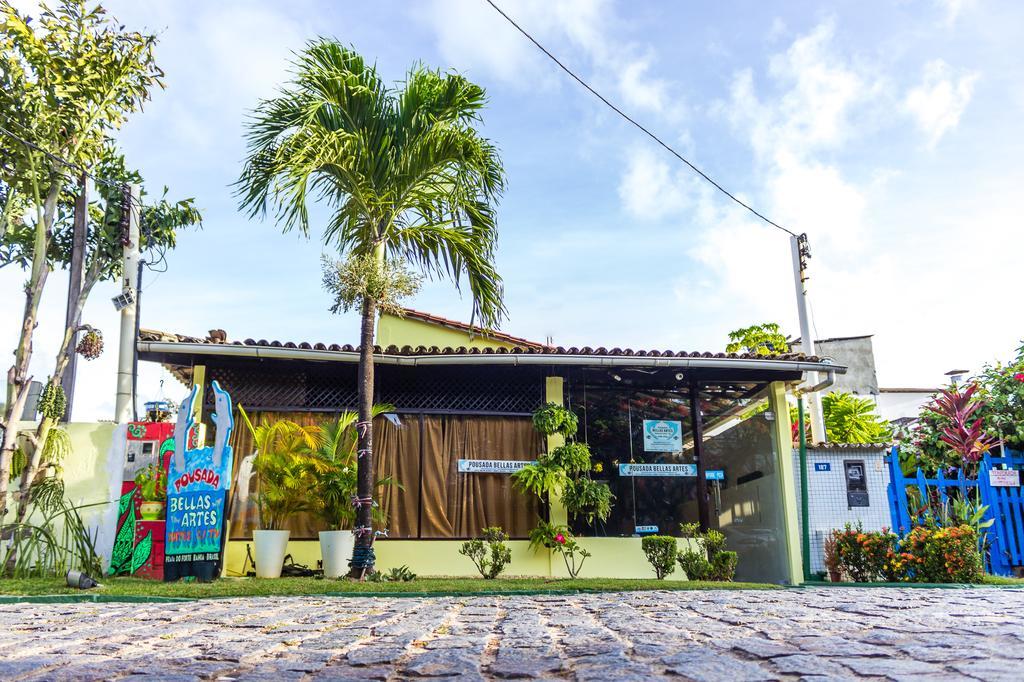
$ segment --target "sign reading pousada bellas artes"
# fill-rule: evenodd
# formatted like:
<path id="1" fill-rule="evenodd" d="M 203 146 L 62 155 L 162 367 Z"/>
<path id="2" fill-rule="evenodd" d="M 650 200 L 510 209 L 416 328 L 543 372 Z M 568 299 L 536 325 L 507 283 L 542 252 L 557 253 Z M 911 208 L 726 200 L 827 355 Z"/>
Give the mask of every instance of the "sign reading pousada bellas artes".
<path id="1" fill-rule="evenodd" d="M 215 407 L 212 417 L 216 426 L 213 446 L 189 447 L 185 435 L 192 429 L 193 406 L 198 391 L 194 388 L 179 410 L 175 436 L 175 449 L 168 472 L 165 554 L 165 581 L 192 575 L 207 580 L 216 576 L 224 540 L 226 498 L 229 490 L 233 461 L 232 449 L 229 443 L 234 424 L 230 397 L 215 380 L 212 384 Z"/>

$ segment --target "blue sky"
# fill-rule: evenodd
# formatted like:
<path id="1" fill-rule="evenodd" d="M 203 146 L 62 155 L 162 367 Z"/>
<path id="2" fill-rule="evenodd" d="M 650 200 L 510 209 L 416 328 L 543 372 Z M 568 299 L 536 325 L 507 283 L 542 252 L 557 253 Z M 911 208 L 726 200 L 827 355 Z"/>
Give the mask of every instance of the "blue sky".
<path id="1" fill-rule="evenodd" d="M 881 386 L 936 385 L 945 371 L 1008 356 L 1024 336 L 1016 295 L 1020 290 L 1024 86 L 1023 7 L 1015 2 L 956 0 L 812 3 L 504 2 L 499 3 L 535 36 L 600 90 L 747 201 L 785 226 L 809 233 L 813 254 L 810 283 L 817 337 L 873 333 Z M 334 37 L 375 60 L 385 80 L 398 81 L 414 61 L 461 72 L 488 89 L 485 132 L 502 150 L 510 185 L 500 208 L 499 268 L 505 279 L 509 333 L 569 345 L 720 350 L 730 329 L 772 319 L 798 334 L 788 238 L 732 206 L 657 146 L 573 83 L 481 0 L 355 3 L 305 2 L 111 2 L 105 6 L 129 27 L 159 31 L 158 61 L 167 73 L 167 87 L 118 134 L 130 162 L 140 168 L 152 193 L 167 184 L 173 197 L 194 196 L 206 216 L 202 231 L 184 233 L 164 275 L 145 275 L 142 326 L 198 335 L 222 327 L 233 338 L 355 342 L 359 324 L 353 316 L 332 316 L 320 285 L 318 232 L 310 241 L 239 214 L 230 186 L 240 169 L 244 115 L 286 78 L 290 54 L 316 35 Z M 105 330 L 109 352 L 81 370 L 75 419 L 112 416 L 117 329 L 108 284 L 95 292 L 85 317 Z M 62 318 L 65 274 L 52 276 L 37 337 L 33 371 L 43 377 L 52 363 Z M 472 306 L 446 283 L 431 283 L 409 305 L 464 320 Z M 12 349 L 22 303 L 18 287 L 24 275 L 0 270 L 0 324 Z M 155 397 L 161 377 L 168 379 L 164 393 L 177 397 L 181 387 L 155 366 L 142 367 L 140 399 Z"/>

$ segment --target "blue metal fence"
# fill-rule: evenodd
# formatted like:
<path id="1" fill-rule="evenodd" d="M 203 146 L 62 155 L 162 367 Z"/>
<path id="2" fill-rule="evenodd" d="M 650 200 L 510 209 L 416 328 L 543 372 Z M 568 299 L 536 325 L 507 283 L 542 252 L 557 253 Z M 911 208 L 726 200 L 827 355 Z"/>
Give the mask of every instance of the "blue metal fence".
<path id="1" fill-rule="evenodd" d="M 922 521 L 921 516 L 925 509 L 909 509 L 908 504 L 907 487 L 916 487 L 924 505 L 937 493 L 941 504 L 949 502 L 951 492 L 959 498 L 966 498 L 971 489 L 977 489 L 980 502 L 988 507 L 985 518 L 994 521 L 987 531 L 989 538 L 989 552 L 986 558 L 986 570 L 995 575 L 1011 575 L 1014 567 L 1024 567 L 1024 497 L 1019 486 L 1000 487 L 992 485 L 990 472 L 994 469 L 1024 470 L 1024 453 L 1007 450 L 1001 457 L 985 456 L 981 462 L 979 478 L 967 479 L 962 470 L 958 469 L 955 477 L 947 477 L 941 471 L 933 478 L 927 478 L 919 468 L 913 476 L 905 476 L 899 464 L 898 449 L 894 446 L 886 461 L 889 465 L 890 477 L 888 496 L 893 527 L 901 536 Z"/>

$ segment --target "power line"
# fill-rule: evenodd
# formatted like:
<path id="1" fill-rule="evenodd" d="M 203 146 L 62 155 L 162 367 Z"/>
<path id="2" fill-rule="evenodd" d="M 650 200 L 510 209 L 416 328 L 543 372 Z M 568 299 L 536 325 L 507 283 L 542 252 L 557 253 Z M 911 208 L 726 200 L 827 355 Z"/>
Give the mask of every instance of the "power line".
<path id="1" fill-rule="evenodd" d="M 492 0 L 484 0 L 496 11 L 566 73 L 602 102 L 634 126 L 640 130 L 716 188 L 730 199 L 766 223 L 792 236 L 798 236 L 794 232 L 773 221 L 734 195 L 641 124 L 632 118 L 598 92 L 564 64 L 507 14 Z"/>

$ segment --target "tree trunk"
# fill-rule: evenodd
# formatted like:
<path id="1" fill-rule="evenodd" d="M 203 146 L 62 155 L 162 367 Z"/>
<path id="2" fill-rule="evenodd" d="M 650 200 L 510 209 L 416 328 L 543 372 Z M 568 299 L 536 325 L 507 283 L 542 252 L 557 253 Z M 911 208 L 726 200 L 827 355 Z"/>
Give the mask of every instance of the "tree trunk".
<path id="1" fill-rule="evenodd" d="M 32 337 L 37 325 L 38 311 L 44 287 L 50 270 L 46 257 L 51 238 L 50 230 L 60 189 L 60 183 L 56 181 L 49 192 L 43 205 L 37 208 L 37 221 L 31 276 L 25 289 L 26 301 L 18 346 L 15 352 L 15 362 L 8 372 L 8 383 L 7 400 L 2 423 L 5 430 L 0 458 L 0 521 L 6 516 L 11 466 L 17 440 L 15 424 L 20 418 L 20 412 L 26 401 L 31 378 L 28 373 L 32 354 Z"/>
<path id="2" fill-rule="evenodd" d="M 86 301 L 99 276 L 99 264 L 95 261 L 90 267 L 76 301 L 59 351 L 56 357 L 54 372 L 48 381 L 48 385 L 61 386 L 63 376 L 70 362 L 74 349 L 73 343 L 80 328 L 82 315 Z M 28 509 L 29 492 L 41 466 L 46 463 L 42 460 L 49 431 L 58 421 L 48 417 L 43 417 L 38 426 L 33 439 L 34 447 L 22 474 L 17 509 L 17 522 L 24 522 Z"/>
<path id="3" fill-rule="evenodd" d="M 373 557 L 371 553 L 374 536 L 372 526 L 372 501 L 374 489 L 372 408 L 374 397 L 374 329 L 376 314 L 376 302 L 367 297 L 363 303 L 360 342 L 360 354 L 358 388 L 358 410 L 357 492 L 360 502 L 356 509 L 356 527 L 359 531 L 355 544 L 355 553 L 349 577 L 361 579 L 373 571 Z M 365 560 L 356 560 L 361 556 L 369 557 Z"/>

